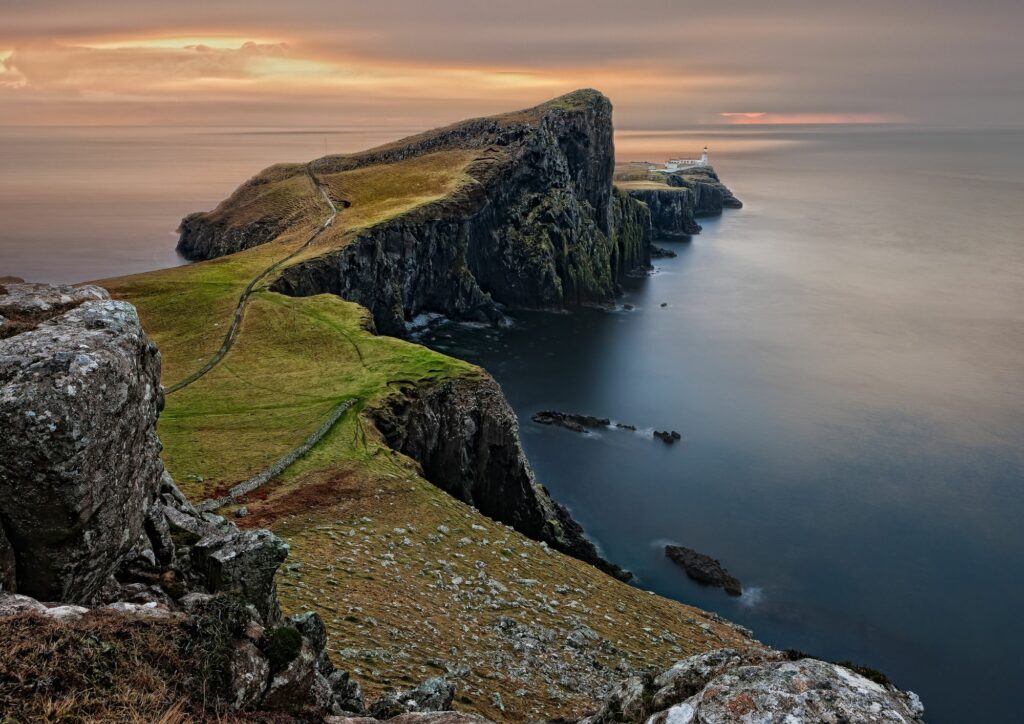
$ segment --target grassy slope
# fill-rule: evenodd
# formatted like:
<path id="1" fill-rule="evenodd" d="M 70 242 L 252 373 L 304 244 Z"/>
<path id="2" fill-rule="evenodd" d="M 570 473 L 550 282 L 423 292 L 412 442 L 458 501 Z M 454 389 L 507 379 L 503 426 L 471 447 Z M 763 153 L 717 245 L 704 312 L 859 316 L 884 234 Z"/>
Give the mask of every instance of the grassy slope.
<path id="1" fill-rule="evenodd" d="M 471 669 L 459 672 L 460 706 L 500 720 L 583 711 L 591 703 L 585 694 L 540 674 L 512 680 L 495 672 L 497 653 L 523 659 L 491 624 L 501 615 L 549 626 L 558 636 L 539 656 L 572 663 L 563 635 L 583 622 L 619 648 L 603 664 L 664 665 L 686 653 L 728 643 L 743 643 L 730 628 L 704 618 L 700 611 L 630 588 L 569 557 L 549 552 L 442 493 L 419 476 L 415 464 L 385 447 L 362 413 L 399 385 L 483 374 L 477 368 L 413 344 L 367 333 L 365 309 L 334 297 L 288 298 L 263 289 L 252 296 L 235 346 L 217 367 L 193 384 L 170 396 L 159 425 L 167 468 L 194 500 L 204 499 L 253 474 L 301 442 L 342 398 L 357 397 L 360 401 L 310 454 L 244 501 L 251 513 L 241 524 L 270 527 L 292 545 L 291 561 L 302 567 L 282 574 L 281 599 L 287 611 L 312 607 L 324 613 L 338 665 L 354 669 L 371 695 L 385 686 L 415 682 L 449 663 L 467 663 Z M 257 185 L 259 196 L 303 212 L 288 232 L 271 243 L 217 260 L 102 282 L 114 295 L 137 305 L 147 331 L 163 350 L 165 386 L 192 372 L 219 346 L 242 287 L 262 269 L 301 245 L 328 214 L 313 185 L 277 167 L 268 185 Z M 310 255 L 348 242 L 356 231 L 425 205 L 473 183 L 466 170 L 480 152 L 449 151 L 331 174 L 322 180 L 341 209 L 335 226 L 302 255 Z M 452 587 L 452 578 L 478 576 L 481 569 L 510 590 L 497 603 Z M 507 711 L 501 713 L 490 698 L 500 692 Z M 266 213 L 247 202 L 245 216 Z M 435 533 L 441 524 L 451 530 L 445 537 Z M 463 536 L 475 542 L 461 547 Z"/>

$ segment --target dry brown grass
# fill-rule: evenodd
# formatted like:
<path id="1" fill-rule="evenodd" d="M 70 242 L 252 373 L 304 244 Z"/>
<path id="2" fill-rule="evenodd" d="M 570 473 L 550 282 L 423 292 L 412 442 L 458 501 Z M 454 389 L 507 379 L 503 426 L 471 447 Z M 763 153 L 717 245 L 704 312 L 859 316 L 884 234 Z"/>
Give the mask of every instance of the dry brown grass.
<path id="1" fill-rule="evenodd" d="M 209 664 L 217 641 L 189 623 L 124 616 L 113 612 L 95 611 L 77 620 L 57 621 L 34 613 L 0 619 L 0 722 L 84 722 L 156 722 L 164 724 L 197 721 L 241 722 L 246 721 L 275 721 L 275 716 L 229 713 L 209 690 Z"/>

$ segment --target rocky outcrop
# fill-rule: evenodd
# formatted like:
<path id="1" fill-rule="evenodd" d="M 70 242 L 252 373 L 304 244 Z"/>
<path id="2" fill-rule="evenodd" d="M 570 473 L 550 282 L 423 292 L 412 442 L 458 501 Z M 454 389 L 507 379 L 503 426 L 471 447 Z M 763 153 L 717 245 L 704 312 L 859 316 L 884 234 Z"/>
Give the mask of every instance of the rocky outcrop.
<path id="1" fill-rule="evenodd" d="M 310 208 L 316 208 L 318 190 L 301 165 L 291 164 L 280 164 L 271 167 L 250 179 L 211 212 L 191 214 L 182 219 L 178 229 L 179 239 L 177 250 L 186 258 L 192 260 L 211 259 L 245 250 L 271 241 L 293 225 L 302 221 Z"/>
<path id="2" fill-rule="evenodd" d="M 531 418 L 535 423 L 562 427 L 578 433 L 585 433 L 588 429 L 605 428 L 612 424 L 610 419 L 586 415 L 546 410 L 535 413 Z"/>
<path id="3" fill-rule="evenodd" d="M 135 543 L 142 529 L 145 513 L 157 491 L 163 470 L 155 424 L 163 402 L 160 386 L 160 359 L 156 347 L 147 339 L 132 305 L 111 300 L 97 287 L 75 288 L 6 284 L 0 298 L 5 319 L 17 321 L 15 333 L 0 342 L 0 484 L 0 528 L 7 541 L 5 559 L 14 561 L 15 581 L 6 580 L 4 587 L 44 599 L 78 603 L 90 600 Z"/>
<path id="4" fill-rule="evenodd" d="M 380 332 L 401 335 L 407 321 L 420 312 L 438 312 L 454 318 L 497 321 L 504 307 L 557 308 L 567 304 L 607 301 L 617 293 L 619 281 L 635 267 L 649 265 L 649 221 L 647 208 L 611 187 L 614 159 L 611 103 L 599 92 L 581 90 L 524 112 L 464 122 L 355 156 L 328 157 L 309 163 L 308 171 L 320 177 L 370 165 L 396 162 L 413 156 L 456 149 L 480 152 L 465 172 L 472 179 L 449 196 L 362 231 L 342 249 L 289 266 L 271 288 L 297 297 L 332 292 L 368 308 Z M 285 167 L 276 167 L 251 180 L 210 214 L 192 214 L 182 222 L 179 250 L 191 258 L 210 258 L 271 240 L 294 220 L 291 205 L 260 204 L 260 189 L 280 181 Z M 306 168 L 289 167 L 295 175 L 308 173 Z"/>
<path id="5" fill-rule="evenodd" d="M 640 723 L 657 724 L 719 724 L 747 722 L 840 722 L 920 724 L 924 710 L 917 696 L 871 680 L 845 667 L 806 657 L 793 660 L 784 653 L 773 651 L 740 652 L 722 649 L 684 659 L 660 675 L 635 677 L 620 684 L 603 703 L 597 713 L 582 720 L 580 724 Z"/>
<path id="6" fill-rule="evenodd" d="M 721 587 L 730 595 L 737 596 L 742 595 L 742 587 L 739 581 L 726 570 L 718 560 L 683 546 L 665 545 L 665 553 L 668 558 L 685 570 L 688 577 L 705 585 Z"/>
<path id="7" fill-rule="evenodd" d="M 690 168 L 669 174 L 652 174 L 647 183 L 639 184 L 623 184 L 630 198 L 643 202 L 649 209 L 653 236 L 664 238 L 688 236 L 701 232 L 697 217 L 720 215 L 727 208 L 741 208 L 742 204 L 721 181 L 713 168 L 707 166 Z"/>
<path id="8" fill-rule="evenodd" d="M 374 423 L 389 445 L 419 463 L 427 479 L 455 497 L 472 505 L 489 517 L 507 524 L 528 536 L 592 564 L 621 579 L 628 580 L 630 574 L 603 559 L 565 508 L 552 500 L 547 491 L 536 482 L 520 445 L 517 419 L 496 382 L 483 374 L 474 378 L 450 379 L 426 388 L 409 388 L 392 396 L 372 414 Z"/>

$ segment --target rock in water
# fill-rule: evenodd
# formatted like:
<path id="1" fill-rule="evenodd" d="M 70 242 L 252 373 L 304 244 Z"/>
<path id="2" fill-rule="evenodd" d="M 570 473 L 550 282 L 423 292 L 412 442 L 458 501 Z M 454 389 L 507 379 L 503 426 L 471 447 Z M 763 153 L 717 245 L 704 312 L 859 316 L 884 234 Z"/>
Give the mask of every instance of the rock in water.
<path id="1" fill-rule="evenodd" d="M 719 561 L 706 555 L 682 546 L 665 545 L 665 555 L 685 570 L 689 577 L 703 584 L 721 587 L 730 595 L 737 596 L 742 595 L 742 587 L 739 581 L 725 570 Z"/>
<path id="2" fill-rule="evenodd" d="M 157 491 L 163 471 L 155 425 L 162 403 L 159 353 L 143 332 L 138 316 L 131 304 L 110 300 L 105 291 L 95 287 L 71 288 L 29 284 L 5 284 L 0 299 L 4 318 L 19 321 L 9 337 L 0 341 L 0 439 L 0 523 L 14 557 L 17 591 L 45 600 L 88 602 L 140 536 L 145 514 Z"/>
<path id="3" fill-rule="evenodd" d="M 540 424 L 560 426 L 575 432 L 585 433 L 588 428 L 605 428 L 611 424 L 609 418 L 599 418 L 594 416 L 553 411 L 541 411 L 534 414 L 531 419 Z"/>

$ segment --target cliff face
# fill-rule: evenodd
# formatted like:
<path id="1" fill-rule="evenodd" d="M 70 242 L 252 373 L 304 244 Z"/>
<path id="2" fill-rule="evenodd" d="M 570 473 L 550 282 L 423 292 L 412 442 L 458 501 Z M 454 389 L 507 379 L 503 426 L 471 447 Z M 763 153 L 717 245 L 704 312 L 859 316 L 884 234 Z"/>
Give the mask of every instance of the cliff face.
<path id="1" fill-rule="evenodd" d="M 271 288 L 289 295 L 306 296 L 329 292 L 359 303 L 371 311 L 378 329 L 388 334 L 403 334 L 406 321 L 421 311 L 439 312 L 451 317 L 493 321 L 501 317 L 501 307 L 544 308 L 607 300 L 616 295 L 620 278 L 634 267 L 649 264 L 649 229 L 644 208 L 626 195 L 613 192 L 614 151 L 611 102 L 597 91 L 580 91 L 526 111 L 461 123 L 356 156 L 329 157 L 310 163 L 307 172 L 321 180 L 344 171 L 456 149 L 479 151 L 466 171 L 469 178 L 457 191 L 440 200 L 359 232 L 345 246 L 286 268 Z M 292 210 L 306 201 L 295 184 L 295 198 L 278 213 L 239 211 L 260 207 L 257 196 L 264 187 L 281 185 L 274 168 L 270 184 L 253 179 L 210 214 L 191 215 L 182 222 L 179 250 L 191 258 L 209 258 L 270 240 L 291 218 Z M 241 219 L 254 219 L 249 227 Z"/>
<path id="2" fill-rule="evenodd" d="M 487 375 L 476 378 L 449 380 L 427 388 L 410 388 L 389 398 L 384 406 L 373 412 L 374 422 L 390 446 L 417 461 L 422 468 L 425 478 L 455 497 L 472 505 L 489 517 L 507 524 L 526 535 L 591 564 L 623 580 L 631 578 L 627 572 L 603 559 L 565 508 L 552 500 L 546 490 L 537 483 L 521 448 L 517 420 L 496 382 Z"/>
<path id="3" fill-rule="evenodd" d="M 720 180 L 713 168 L 705 166 L 686 169 L 670 174 L 645 174 L 642 179 L 623 179 L 619 181 L 619 188 L 630 197 L 644 203 L 650 211 L 652 232 L 655 237 L 687 236 L 699 233 L 701 228 L 696 218 L 717 215 L 727 208 L 741 208 L 742 204 Z"/>

